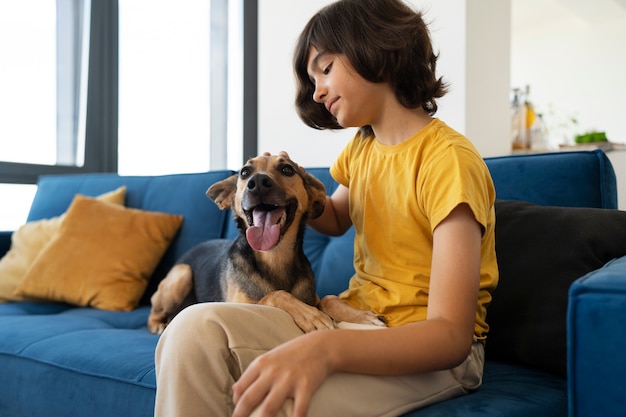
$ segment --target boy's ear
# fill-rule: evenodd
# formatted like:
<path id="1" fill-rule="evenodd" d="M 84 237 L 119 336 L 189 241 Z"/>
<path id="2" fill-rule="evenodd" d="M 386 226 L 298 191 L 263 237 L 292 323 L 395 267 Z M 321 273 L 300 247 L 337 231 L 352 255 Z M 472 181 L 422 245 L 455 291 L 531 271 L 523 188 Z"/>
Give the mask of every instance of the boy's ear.
<path id="1" fill-rule="evenodd" d="M 225 210 L 230 208 L 232 204 L 234 196 L 236 192 L 237 186 L 238 175 L 235 174 L 214 184 L 207 190 L 206 195 L 215 202 L 218 207 L 222 210 Z"/>

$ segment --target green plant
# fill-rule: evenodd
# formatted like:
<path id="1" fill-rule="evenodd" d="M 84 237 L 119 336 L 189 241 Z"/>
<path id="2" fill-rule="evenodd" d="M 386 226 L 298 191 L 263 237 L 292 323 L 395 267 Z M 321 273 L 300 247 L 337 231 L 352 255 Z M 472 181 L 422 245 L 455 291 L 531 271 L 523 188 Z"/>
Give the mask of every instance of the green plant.
<path id="1" fill-rule="evenodd" d="M 575 143 L 579 144 L 583 144 L 599 142 L 607 142 L 608 140 L 605 132 L 591 132 L 575 136 Z"/>

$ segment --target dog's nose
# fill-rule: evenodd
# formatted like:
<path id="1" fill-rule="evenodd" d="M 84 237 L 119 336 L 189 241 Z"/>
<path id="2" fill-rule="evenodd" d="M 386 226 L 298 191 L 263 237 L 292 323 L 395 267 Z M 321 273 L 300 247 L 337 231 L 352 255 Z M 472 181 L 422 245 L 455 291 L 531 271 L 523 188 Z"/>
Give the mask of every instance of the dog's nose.
<path id="1" fill-rule="evenodd" d="M 273 184 L 272 180 L 268 175 L 262 174 L 258 174 L 251 177 L 248 181 L 247 186 L 248 190 L 257 193 L 262 194 L 272 188 Z"/>

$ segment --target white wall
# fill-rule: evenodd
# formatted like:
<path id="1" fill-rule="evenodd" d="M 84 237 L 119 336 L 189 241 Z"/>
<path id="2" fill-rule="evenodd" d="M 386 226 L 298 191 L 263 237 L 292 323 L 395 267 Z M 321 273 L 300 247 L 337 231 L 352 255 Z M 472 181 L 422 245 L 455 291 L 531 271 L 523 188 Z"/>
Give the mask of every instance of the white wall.
<path id="1" fill-rule="evenodd" d="M 512 0 L 512 14 L 511 81 L 513 86 L 531 85 L 531 99 L 538 111 L 543 113 L 549 127 L 553 145 L 572 139 L 572 135 L 592 130 L 606 131 L 609 140 L 626 143 L 626 124 L 623 119 L 626 107 L 626 55 L 624 51 L 626 40 L 626 2 L 615 0 L 597 0 L 584 2 L 579 0 Z M 578 119 L 578 126 L 567 122 L 570 117 Z"/>
<path id="2" fill-rule="evenodd" d="M 440 109 L 437 116 L 470 138 L 484 156 L 507 153 L 510 148 L 510 134 L 508 92 L 510 84 L 509 69 L 510 0 L 409 0 L 410 4 L 425 12 L 425 18 L 429 21 L 434 44 L 440 52 L 438 71 L 451 85 L 450 93 L 440 101 Z M 328 166 L 354 133 L 353 129 L 334 132 L 313 130 L 302 123 L 297 116 L 293 107 L 294 87 L 291 59 L 296 38 L 308 20 L 317 10 L 331 1 L 325 0 L 289 1 L 259 0 L 259 151 L 277 152 L 285 149 L 296 161 L 306 166 Z"/>
<path id="3" fill-rule="evenodd" d="M 268 151 L 275 153 L 285 149 L 294 160 L 304 166 L 329 166 L 353 134 L 355 130 L 333 131 L 318 131 L 308 127 L 298 118 L 294 107 L 295 85 L 292 67 L 292 57 L 297 37 L 311 16 L 319 9 L 331 1 L 325 0 L 290 1 L 270 0 L 259 0 L 259 58 L 258 62 L 259 74 L 258 82 L 259 86 L 258 95 L 259 109 L 258 152 Z"/>
<path id="4" fill-rule="evenodd" d="M 626 124 L 623 119 L 626 107 L 626 55 L 624 51 L 626 40 L 626 2 L 622 0 L 512 0 L 512 23 L 511 78 L 512 86 L 530 85 L 532 102 L 537 110 L 543 114 L 549 129 L 550 145 L 555 148 L 562 143 L 571 143 L 574 135 L 594 130 L 604 131 L 612 142 L 626 143 Z M 626 151 L 611 151 L 608 155 L 616 171 L 618 187 L 619 208 L 626 211 Z M 570 117 L 577 119 L 577 125 L 569 122 Z"/>
<path id="5" fill-rule="evenodd" d="M 438 70 L 450 84 L 450 92 L 440 100 L 440 109 L 437 116 L 472 140 L 482 156 L 500 155 L 510 152 L 510 114 L 508 96 L 510 85 L 510 1 L 488 0 L 411 0 L 418 9 L 426 11 L 426 17 L 429 22 L 434 45 L 440 54 Z"/>
<path id="6" fill-rule="evenodd" d="M 510 0 L 468 0 L 467 14 L 466 45 L 466 72 L 465 97 L 466 127 L 464 133 L 472 140 L 483 156 L 491 156 L 510 153 L 511 140 L 510 105 L 508 95 L 510 87 L 510 34 L 511 30 L 510 13 Z"/>

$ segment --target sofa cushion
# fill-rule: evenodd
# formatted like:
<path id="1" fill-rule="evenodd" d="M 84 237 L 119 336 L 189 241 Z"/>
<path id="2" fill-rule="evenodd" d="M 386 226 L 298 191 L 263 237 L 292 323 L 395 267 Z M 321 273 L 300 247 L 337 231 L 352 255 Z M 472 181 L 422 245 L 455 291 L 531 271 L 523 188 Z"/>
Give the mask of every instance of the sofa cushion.
<path id="1" fill-rule="evenodd" d="M 36 258 L 17 290 L 20 295 L 45 300 L 60 301 L 81 306 L 89 306 L 109 310 L 131 310 L 136 307 L 154 270 L 182 223 L 183 216 L 124 208 L 79 195 L 73 201 L 59 230 Z"/>
<path id="2" fill-rule="evenodd" d="M 566 373 L 566 317 L 569 287 L 573 281 L 594 270 L 599 268 L 612 259 L 626 255 L 626 211 L 590 208 L 572 208 L 540 206 L 525 202 L 497 200 L 496 205 L 496 248 L 500 273 L 500 281 L 493 295 L 493 300 L 488 310 L 488 322 L 490 326 L 486 352 L 488 358 L 512 361 L 562 375 Z"/>
<path id="3" fill-rule="evenodd" d="M 0 260 L 0 302 L 9 301 L 23 301 L 25 297 L 16 295 L 15 291 L 24 277 L 28 269 L 36 257 L 58 230 L 65 216 L 65 214 L 51 218 L 28 222 L 12 234 L 10 250 Z M 124 205 L 126 188 L 124 185 L 115 190 L 100 195 L 96 199 L 118 205 Z"/>

